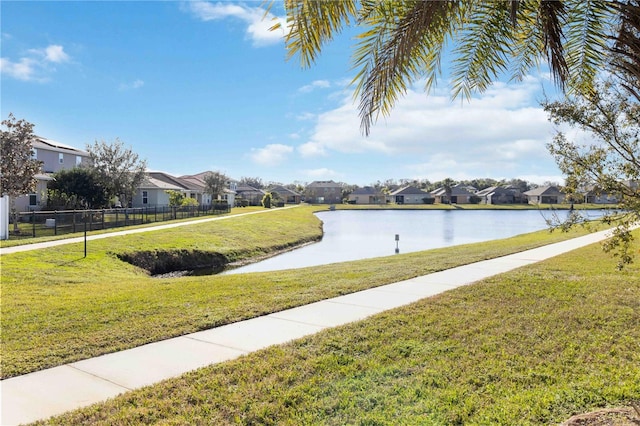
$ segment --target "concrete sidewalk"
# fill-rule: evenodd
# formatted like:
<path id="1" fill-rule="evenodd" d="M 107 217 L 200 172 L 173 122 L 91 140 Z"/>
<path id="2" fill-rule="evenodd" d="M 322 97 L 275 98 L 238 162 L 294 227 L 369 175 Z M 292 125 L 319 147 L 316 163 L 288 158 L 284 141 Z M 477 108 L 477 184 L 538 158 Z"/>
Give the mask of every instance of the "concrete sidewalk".
<path id="1" fill-rule="evenodd" d="M 310 335 L 326 328 L 338 326 L 363 319 L 386 310 L 405 305 L 436 294 L 523 266 L 538 262 L 581 247 L 604 240 L 610 235 L 610 231 L 602 231 L 577 238 L 498 258 L 475 263 L 306 305 L 257 318 L 150 344 L 0 381 L 1 403 L 0 425 L 10 425 L 33 422 L 114 397 L 121 393 L 155 383 L 207 365 L 223 362 L 260 349 Z"/>

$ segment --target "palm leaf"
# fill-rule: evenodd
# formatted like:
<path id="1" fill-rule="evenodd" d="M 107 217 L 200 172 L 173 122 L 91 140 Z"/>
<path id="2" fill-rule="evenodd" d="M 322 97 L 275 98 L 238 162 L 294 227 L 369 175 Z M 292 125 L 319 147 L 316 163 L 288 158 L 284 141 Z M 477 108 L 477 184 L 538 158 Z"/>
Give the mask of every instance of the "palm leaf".
<path id="1" fill-rule="evenodd" d="M 579 91 L 585 93 L 593 92 L 593 80 L 605 63 L 605 53 L 610 48 L 608 41 L 611 35 L 606 32 L 616 20 L 616 14 L 612 2 L 604 0 L 567 0 L 566 7 L 569 12 L 566 30 L 567 42 L 565 46 L 566 50 L 566 58 L 569 76 L 568 83 L 570 91 Z"/>
<path id="2" fill-rule="evenodd" d="M 427 86 L 433 82 L 440 71 L 440 59 L 445 40 L 458 20 L 455 17 L 458 2 L 450 1 L 417 1 L 397 3 L 389 2 L 378 2 L 363 10 L 361 23 L 370 29 L 358 36 L 359 43 L 354 54 L 354 67 L 360 68 L 354 79 L 357 84 L 355 95 L 360 97 L 359 109 L 361 120 L 361 129 L 367 136 L 371 126 L 380 114 L 388 115 L 398 97 L 405 94 L 409 85 L 423 75 L 427 75 Z"/>
<path id="3" fill-rule="evenodd" d="M 508 59 L 511 54 L 511 47 L 515 42 L 517 33 L 511 25 L 504 25 L 511 20 L 511 7 L 509 3 L 503 2 L 469 2 L 474 7 L 469 12 L 469 19 L 465 22 L 464 31 L 456 37 L 460 41 L 455 50 L 456 57 L 453 61 L 453 98 L 462 95 L 466 98 L 470 98 L 473 91 L 484 91 L 494 80 L 498 76 L 507 70 Z"/>
<path id="4" fill-rule="evenodd" d="M 357 0 L 324 1 L 304 0 L 285 0 L 284 4 L 287 16 L 287 24 L 290 28 L 285 38 L 285 42 L 289 58 L 299 55 L 302 67 L 309 67 L 314 63 L 322 48 L 327 42 L 331 41 L 336 34 L 340 33 L 345 26 L 349 25 L 351 17 L 355 16 L 357 12 Z"/>

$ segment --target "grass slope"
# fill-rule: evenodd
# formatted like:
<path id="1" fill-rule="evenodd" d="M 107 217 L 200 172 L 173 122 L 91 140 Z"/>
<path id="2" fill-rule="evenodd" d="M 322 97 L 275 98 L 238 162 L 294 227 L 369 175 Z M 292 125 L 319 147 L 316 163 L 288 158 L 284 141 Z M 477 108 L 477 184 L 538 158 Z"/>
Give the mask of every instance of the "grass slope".
<path id="1" fill-rule="evenodd" d="M 220 276 L 206 276 L 159 279 L 150 277 L 145 271 L 119 260 L 118 255 L 137 251 L 170 250 L 197 250 L 221 253 L 231 260 L 263 254 L 279 248 L 314 239 L 321 234 L 320 223 L 309 208 L 296 208 L 165 230 L 92 241 L 87 259 L 82 258 L 82 244 L 73 244 L 42 250 L 4 255 L 2 259 L 2 378 L 22 374 L 254 317 L 332 297 L 530 248 L 575 236 L 586 231 L 578 230 L 568 234 L 541 232 L 519 236 L 509 239 L 360 261 L 286 271 Z"/>
<path id="2" fill-rule="evenodd" d="M 576 413 L 640 399 L 640 266 L 636 264 L 622 272 L 615 271 L 615 260 L 604 254 L 598 245 L 594 245 L 433 297 L 348 325 L 324 331 L 316 335 L 249 354 L 236 360 L 208 367 L 53 419 L 46 424 L 216 424 L 433 425 L 525 425 L 556 424 Z M 422 259 L 430 259 L 431 253 L 421 253 Z"/>

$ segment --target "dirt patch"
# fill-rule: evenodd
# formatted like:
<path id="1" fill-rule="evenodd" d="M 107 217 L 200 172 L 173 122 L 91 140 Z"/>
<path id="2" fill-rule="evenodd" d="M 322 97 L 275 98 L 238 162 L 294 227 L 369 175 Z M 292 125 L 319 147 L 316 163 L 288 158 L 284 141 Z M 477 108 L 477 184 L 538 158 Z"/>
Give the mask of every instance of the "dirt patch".
<path id="1" fill-rule="evenodd" d="M 198 271 L 208 271 L 197 275 L 207 275 L 219 273 L 226 269 L 236 268 L 264 260 L 268 258 L 312 244 L 317 241 L 312 241 L 278 247 L 267 253 L 244 258 L 236 253 L 240 259 L 231 261 L 222 253 L 192 250 L 154 250 L 115 254 L 119 259 L 146 270 L 151 275 L 157 278 L 167 278 L 191 275 Z"/>
<path id="2" fill-rule="evenodd" d="M 604 409 L 573 416 L 559 425 L 562 426 L 640 426 L 640 407 L 627 407 Z"/>
<path id="3" fill-rule="evenodd" d="M 173 250 L 169 251 L 161 250 L 143 251 L 118 254 L 117 257 L 124 261 L 146 270 L 152 275 L 157 275 L 173 273 L 177 271 L 184 271 L 208 268 L 223 268 L 229 262 L 225 256 L 219 253 L 193 250 Z"/>

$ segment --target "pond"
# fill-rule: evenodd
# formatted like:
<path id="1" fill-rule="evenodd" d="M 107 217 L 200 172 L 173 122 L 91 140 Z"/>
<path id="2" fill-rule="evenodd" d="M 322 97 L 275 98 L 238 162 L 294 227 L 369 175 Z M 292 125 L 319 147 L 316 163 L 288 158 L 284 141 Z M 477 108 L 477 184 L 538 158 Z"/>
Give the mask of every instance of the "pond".
<path id="1" fill-rule="evenodd" d="M 569 211 L 527 210 L 386 210 L 374 211 L 352 210 L 339 210 L 315 213 L 322 220 L 324 234 L 321 241 L 256 263 L 224 271 L 223 274 L 232 274 L 289 269 L 392 255 L 397 252 L 406 253 L 456 245 L 499 239 L 540 230 L 549 227 L 544 219 L 552 219 L 553 213 L 564 219 Z M 591 218 L 601 217 L 603 213 L 599 211 L 589 211 L 585 213 Z"/>

